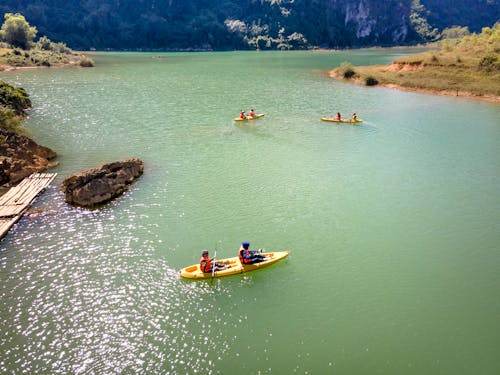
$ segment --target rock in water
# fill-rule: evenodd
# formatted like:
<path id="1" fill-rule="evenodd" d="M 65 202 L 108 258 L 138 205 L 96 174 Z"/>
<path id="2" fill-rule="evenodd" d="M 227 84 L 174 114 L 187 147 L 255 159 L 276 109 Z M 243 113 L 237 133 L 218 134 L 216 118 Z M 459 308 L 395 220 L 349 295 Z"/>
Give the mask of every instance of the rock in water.
<path id="1" fill-rule="evenodd" d="M 119 161 L 104 165 L 100 168 L 92 169 L 75 174 L 66 178 L 62 183 L 62 189 L 65 194 L 65 199 L 67 203 L 85 207 L 90 207 L 110 201 L 120 195 L 127 190 L 130 184 L 142 174 L 144 169 L 143 162 L 138 159 L 128 159 L 130 160 Z"/>

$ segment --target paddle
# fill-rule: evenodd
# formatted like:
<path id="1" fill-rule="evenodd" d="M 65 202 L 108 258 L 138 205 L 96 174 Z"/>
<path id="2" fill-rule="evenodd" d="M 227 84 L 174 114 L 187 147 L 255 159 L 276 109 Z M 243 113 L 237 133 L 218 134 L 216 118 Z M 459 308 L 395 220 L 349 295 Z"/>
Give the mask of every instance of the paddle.
<path id="1" fill-rule="evenodd" d="M 213 280 L 215 275 L 216 263 L 216 256 L 218 244 L 221 241 L 218 241 L 215 246 L 213 261 L 212 270 L 212 282 Z"/>
<path id="2" fill-rule="evenodd" d="M 214 255 L 215 256 L 211 259 L 213 260 L 212 267 L 212 280 L 214 279 L 216 264 L 216 251 L 218 250 L 215 250 Z"/>

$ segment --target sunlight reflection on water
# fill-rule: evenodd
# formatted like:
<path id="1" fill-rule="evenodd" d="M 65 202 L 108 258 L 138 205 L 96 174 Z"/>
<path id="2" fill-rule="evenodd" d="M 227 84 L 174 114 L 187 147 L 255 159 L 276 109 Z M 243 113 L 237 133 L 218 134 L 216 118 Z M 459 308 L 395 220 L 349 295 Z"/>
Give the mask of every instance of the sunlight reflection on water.
<path id="1" fill-rule="evenodd" d="M 57 213 L 40 214 L 23 220 L 22 237 L 24 246 L 19 250 L 22 261 L 15 264 L 3 281 L 2 303 L 9 308 L 2 324 L 2 347 L 8 347 L 1 365 L 2 371 L 17 368 L 26 372 L 89 373 L 105 373 L 126 371 L 166 372 L 205 372 L 214 367 L 214 358 L 208 358 L 208 353 L 216 350 L 222 354 L 229 343 L 214 326 L 222 322 L 226 313 L 218 311 L 215 319 L 210 312 L 210 305 L 199 302 L 223 291 L 223 283 L 215 287 L 205 284 L 180 282 L 178 274 L 163 259 L 156 256 L 156 243 L 147 239 L 141 240 L 130 233 L 147 229 L 137 212 L 127 208 L 120 213 L 125 220 L 117 221 L 113 210 L 91 211 L 60 207 Z M 21 349 L 14 342 L 27 340 Z"/>
<path id="2" fill-rule="evenodd" d="M 83 71 L 70 69 L 17 72 L 15 79 L 32 92 L 34 105 L 29 124 L 37 140 L 59 151 L 56 183 L 35 203 L 33 213 L 21 219 L 0 244 L 0 373 L 235 373 L 357 373 L 411 374 L 473 372 L 494 368 L 497 317 L 498 263 L 498 210 L 499 152 L 498 111 L 496 106 L 338 83 L 318 74 L 351 56 L 361 61 L 366 55 L 384 56 L 376 51 L 343 52 L 188 54 L 167 54 L 161 63 L 147 54 L 103 54 L 97 69 Z M 64 203 L 59 184 L 68 174 L 134 155 L 145 161 L 145 173 L 124 195 L 97 210 L 74 209 Z M 291 256 L 271 269 L 203 283 L 180 280 L 177 269 L 197 262 L 203 247 L 220 257 L 234 256 L 242 239 L 269 250 L 293 249 Z M 357 126 L 331 126 L 319 118 L 339 110 L 343 113 L 357 112 L 366 122 Z M 231 119 L 250 104 L 267 115 L 253 125 L 235 124 Z M 252 88 L 241 89 L 241 77 L 252 80 Z M 474 322 L 463 317 L 481 317 Z"/>

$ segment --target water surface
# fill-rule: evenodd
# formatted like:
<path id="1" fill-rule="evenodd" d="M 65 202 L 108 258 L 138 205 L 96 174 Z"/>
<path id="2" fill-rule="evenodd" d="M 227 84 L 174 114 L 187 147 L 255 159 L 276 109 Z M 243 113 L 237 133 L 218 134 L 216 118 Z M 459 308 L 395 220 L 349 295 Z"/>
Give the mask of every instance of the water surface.
<path id="1" fill-rule="evenodd" d="M 357 86 L 328 79 L 326 71 L 347 60 L 355 64 L 387 63 L 406 51 L 367 50 L 343 52 L 111 53 L 95 54 L 95 69 L 47 69 L 1 73 L 0 78 L 27 88 L 34 104 L 27 124 L 35 140 L 59 152 L 56 182 L 33 206 L 44 213 L 22 218 L 0 244 L 0 373 L 230 373 L 315 374 L 492 374 L 500 371 L 497 353 L 500 279 L 500 106 L 479 101 Z M 94 212 L 65 205 L 59 185 L 66 175 L 128 157 L 139 157 L 145 162 L 145 173 L 125 195 Z M 291 257 L 267 270 L 209 282 L 181 281 L 176 270 L 198 261 L 202 249 L 217 250 L 217 257 L 233 257 L 244 239 L 266 250 L 292 249 Z M 318 118 L 340 112 L 346 116 L 356 111 L 365 122 L 357 126 L 322 123 Z M 236 124 L 231 119 L 251 107 L 267 115 L 253 124 Z"/>

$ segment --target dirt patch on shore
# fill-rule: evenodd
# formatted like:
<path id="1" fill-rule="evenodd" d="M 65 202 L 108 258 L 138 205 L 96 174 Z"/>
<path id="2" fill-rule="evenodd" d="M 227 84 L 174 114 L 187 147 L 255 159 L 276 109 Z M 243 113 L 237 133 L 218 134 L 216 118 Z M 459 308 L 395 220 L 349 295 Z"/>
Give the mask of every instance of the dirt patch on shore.
<path id="1" fill-rule="evenodd" d="M 423 64 L 419 63 L 413 63 L 411 64 L 407 63 L 401 64 L 397 63 L 393 63 L 383 68 L 383 71 L 388 72 L 401 72 L 418 71 L 423 69 L 424 68 Z"/>

